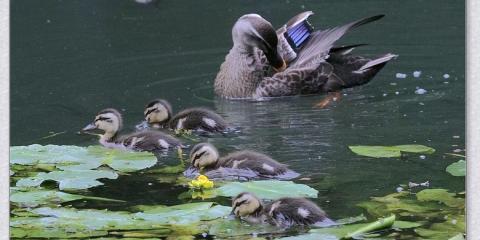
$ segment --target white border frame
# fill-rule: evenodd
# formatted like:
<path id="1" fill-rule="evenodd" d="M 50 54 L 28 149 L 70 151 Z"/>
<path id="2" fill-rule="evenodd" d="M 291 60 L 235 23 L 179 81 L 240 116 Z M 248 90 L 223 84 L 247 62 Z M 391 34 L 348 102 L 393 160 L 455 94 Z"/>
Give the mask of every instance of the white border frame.
<path id="1" fill-rule="evenodd" d="M 466 94 L 467 116 L 466 123 L 467 135 L 467 147 L 468 165 L 466 182 L 467 188 L 467 238 L 470 240 L 480 240 L 480 200 L 480 185 L 479 180 L 480 164 L 474 156 L 480 156 L 480 148 L 477 146 L 480 141 L 480 125 L 475 125 L 475 120 L 480 119 L 480 36 L 480 0 L 466 0 L 466 62 L 467 66 L 466 71 Z M 1 136 L 0 141 L 0 239 L 9 239 L 9 165 L 7 160 L 9 159 L 9 112 L 9 71 L 10 67 L 9 62 L 9 26 L 10 6 L 8 0 L 0 0 L 0 132 Z"/>
<path id="2" fill-rule="evenodd" d="M 477 146 L 480 141 L 480 126 L 477 125 L 480 118 L 480 99 L 479 95 L 480 85 L 480 24 L 480 1 L 476 0 L 468 0 L 466 3 L 466 61 L 467 66 L 466 71 L 466 94 L 467 116 L 466 122 L 467 150 L 467 176 L 466 181 L 467 189 L 467 239 L 480 240 L 480 221 L 479 217 L 480 211 L 480 205 L 478 200 L 480 199 L 479 177 L 480 169 L 480 163 L 476 157 L 480 156 L 480 148 Z"/>
<path id="3" fill-rule="evenodd" d="M 9 239 L 9 172 L 9 136 L 9 112 L 9 71 L 10 67 L 9 62 L 9 29 L 9 14 L 10 8 L 8 0 L 0 0 L 0 137 L 0 206 L 0 239 Z"/>

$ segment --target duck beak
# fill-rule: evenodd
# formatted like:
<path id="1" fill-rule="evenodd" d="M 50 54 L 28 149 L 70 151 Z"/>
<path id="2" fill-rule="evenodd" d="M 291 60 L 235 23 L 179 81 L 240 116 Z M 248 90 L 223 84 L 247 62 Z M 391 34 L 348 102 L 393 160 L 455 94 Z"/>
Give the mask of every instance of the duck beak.
<path id="1" fill-rule="evenodd" d="M 148 128 L 149 126 L 148 122 L 146 120 L 144 121 L 143 121 L 136 125 L 135 128 L 138 130 L 143 130 Z"/>
<path id="2" fill-rule="evenodd" d="M 93 123 L 91 123 L 89 124 L 83 128 L 80 132 L 84 133 L 87 132 L 97 129 L 97 126 Z"/>
<path id="3" fill-rule="evenodd" d="M 283 64 L 282 65 L 280 68 L 273 67 L 276 72 L 280 72 L 284 71 L 287 67 L 286 62 L 282 59 Z"/>
<path id="4" fill-rule="evenodd" d="M 278 52 L 276 49 L 273 49 L 270 51 L 265 52 L 267 59 L 276 72 L 281 72 L 285 70 L 287 68 L 286 63 L 282 57 Z"/>

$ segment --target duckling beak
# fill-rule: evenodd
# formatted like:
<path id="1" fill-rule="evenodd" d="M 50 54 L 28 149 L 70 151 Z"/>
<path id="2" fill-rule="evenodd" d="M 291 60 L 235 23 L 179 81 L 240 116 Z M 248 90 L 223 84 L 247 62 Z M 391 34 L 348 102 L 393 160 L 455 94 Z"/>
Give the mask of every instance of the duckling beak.
<path id="1" fill-rule="evenodd" d="M 89 124 L 83 128 L 80 132 L 84 133 L 87 132 L 97 129 L 97 126 L 93 123 L 91 123 Z"/>
<path id="2" fill-rule="evenodd" d="M 143 130 L 148 128 L 149 126 L 148 122 L 146 120 L 144 121 L 143 121 L 136 125 L 135 128 L 138 130 Z"/>

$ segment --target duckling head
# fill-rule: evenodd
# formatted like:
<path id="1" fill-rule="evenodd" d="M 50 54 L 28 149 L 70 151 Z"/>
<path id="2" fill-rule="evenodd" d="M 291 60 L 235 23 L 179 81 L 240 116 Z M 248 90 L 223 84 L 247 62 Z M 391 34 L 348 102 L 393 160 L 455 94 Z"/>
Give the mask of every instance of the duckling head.
<path id="1" fill-rule="evenodd" d="M 260 200 L 254 194 L 247 192 L 243 192 L 236 196 L 232 201 L 232 212 L 235 216 L 240 217 L 244 217 L 252 215 L 262 210 L 262 204 Z"/>
<path id="2" fill-rule="evenodd" d="M 99 112 L 96 116 L 93 122 L 84 127 L 81 131 L 86 133 L 90 132 L 94 130 L 101 130 L 104 132 L 101 136 L 101 140 L 110 141 L 122 127 L 122 117 L 119 111 L 110 107 Z"/>
<path id="3" fill-rule="evenodd" d="M 277 50 L 278 40 L 276 32 L 271 23 L 266 20 L 257 14 L 246 14 L 239 18 L 232 29 L 232 35 L 234 46 L 245 51 L 250 53 L 253 52 L 253 48 L 257 48 L 263 51 L 268 60 L 270 65 L 278 71 L 282 71 L 286 68 L 286 64 L 282 57 Z"/>
<path id="4" fill-rule="evenodd" d="M 192 166 L 198 169 L 202 169 L 208 166 L 210 166 L 214 165 L 218 162 L 219 156 L 218 150 L 211 144 L 207 143 L 199 143 L 193 147 L 190 153 L 190 158 Z"/>
<path id="5" fill-rule="evenodd" d="M 172 109 L 170 104 L 168 101 L 161 99 L 156 99 L 151 101 L 145 106 L 144 114 L 145 120 L 149 125 L 150 125 L 159 127 L 169 121 L 172 115 Z"/>

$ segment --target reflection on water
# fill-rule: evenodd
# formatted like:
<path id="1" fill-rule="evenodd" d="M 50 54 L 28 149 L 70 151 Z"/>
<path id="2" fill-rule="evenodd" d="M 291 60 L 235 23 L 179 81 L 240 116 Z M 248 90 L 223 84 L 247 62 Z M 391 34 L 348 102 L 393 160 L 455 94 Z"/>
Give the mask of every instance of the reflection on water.
<path id="1" fill-rule="evenodd" d="M 11 145 L 25 145 L 33 143 L 86 145 L 97 144 L 95 137 L 75 134 L 100 109 L 113 106 L 123 112 L 126 131 L 131 131 L 142 118 L 144 104 L 158 96 L 171 102 L 175 113 L 187 107 L 206 106 L 216 110 L 242 132 L 224 137 L 201 138 L 217 146 L 222 155 L 235 150 L 250 149 L 265 153 L 302 174 L 303 182 L 321 191 L 317 202 L 334 218 L 350 216 L 361 211 L 355 204 L 371 196 L 391 193 L 400 183 L 430 181 L 432 186 L 463 190 L 463 179 L 452 177 L 443 171 L 453 161 L 443 153 L 461 150 L 465 147 L 464 135 L 464 3 L 444 0 L 386 1 L 273 1 L 269 3 L 262 1 L 158 1 L 145 5 L 129 1 L 50 1 L 12 1 L 11 82 Z M 325 109 L 312 108 L 323 96 L 290 97 L 259 102 L 222 100 L 213 96 L 213 79 L 231 44 L 231 26 L 241 14 L 257 12 L 278 26 L 295 14 L 306 9 L 316 11 L 311 23 L 320 28 L 337 25 L 362 17 L 384 13 L 388 16 L 377 23 L 365 26 L 349 34 L 341 43 L 371 43 L 354 51 L 367 56 L 388 52 L 399 54 L 399 59 L 390 62 L 369 85 L 345 91 L 341 100 Z M 128 200 L 128 205 L 147 204 L 174 204 L 180 202 L 177 196 L 187 189 L 157 182 L 160 176 L 139 173 L 121 177 L 93 190 L 95 195 Z M 354 155 L 347 146 L 361 144 L 392 145 L 410 143 L 426 144 L 438 150 L 424 159 L 414 154 L 401 159 L 370 159 Z M 415 94 L 416 87 L 428 90 L 424 95 Z M 406 79 L 395 78 L 396 73 L 407 73 Z M 419 78 L 412 77 L 412 72 L 423 71 Z"/>

